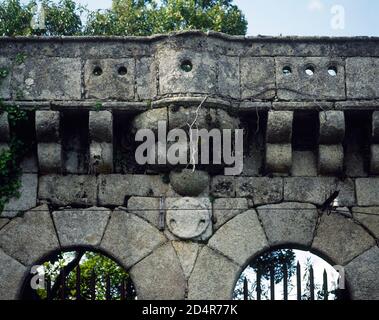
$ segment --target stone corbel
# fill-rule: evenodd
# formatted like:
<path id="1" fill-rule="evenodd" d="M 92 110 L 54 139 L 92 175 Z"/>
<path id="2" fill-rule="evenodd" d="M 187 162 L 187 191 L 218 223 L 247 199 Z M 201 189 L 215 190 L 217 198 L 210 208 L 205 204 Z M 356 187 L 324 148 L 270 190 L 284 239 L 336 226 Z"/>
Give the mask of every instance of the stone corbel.
<path id="1" fill-rule="evenodd" d="M 293 111 L 270 111 L 268 114 L 268 118 L 266 138 L 266 169 L 271 172 L 276 173 L 285 174 L 290 172 L 292 164 L 292 146 L 291 142 L 292 138 Z"/>
<path id="2" fill-rule="evenodd" d="M 344 155 L 344 151 L 342 143 L 345 136 L 345 119 L 343 111 L 324 111 L 319 113 L 320 128 L 319 135 L 318 169 L 319 173 L 322 174 L 328 175 L 341 173 L 343 171 Z"/>
<path id="3" fill-rule="evenodd" d="M 36 129 L 36 135 L 38 144 L 37 149 L 38 156 L 39 170 L 42 173 L 61 173 L 63 164 L 62 147 L 60 136 L 60 113 L 57 111 L 36 111 L 35 115 Z"/>
<path id="4" fill-rule="evenodd" d="M 113 172 L 113 116 L 111 112 L 107 111 L 90 111 L 89 116 L 89 124 L 90 146 L 90 164 L 91 172 L 94 173 L 108 174 Z"/>

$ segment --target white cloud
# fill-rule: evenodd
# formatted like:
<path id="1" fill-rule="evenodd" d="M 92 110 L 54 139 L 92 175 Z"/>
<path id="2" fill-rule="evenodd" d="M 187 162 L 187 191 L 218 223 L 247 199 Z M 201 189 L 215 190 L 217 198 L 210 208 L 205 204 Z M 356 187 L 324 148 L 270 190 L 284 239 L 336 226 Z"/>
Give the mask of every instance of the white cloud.
<path id="1" fill-rule="evenodd" d="M 322 11 L 324 8 L 324 3 L 320 0 L 310 0 L 308 7 L 309 10 L 312 11 Z"/>

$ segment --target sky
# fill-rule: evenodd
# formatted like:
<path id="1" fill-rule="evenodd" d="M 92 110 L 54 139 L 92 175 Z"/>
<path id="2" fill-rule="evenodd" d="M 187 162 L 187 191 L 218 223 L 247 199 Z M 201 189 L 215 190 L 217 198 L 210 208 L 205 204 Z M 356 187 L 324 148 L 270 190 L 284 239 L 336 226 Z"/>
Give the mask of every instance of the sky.
<path id="1" fill-rule="evenodd" d="M 321 36 L 379 36 L 379 1 L 375 0 L 236 0 L 234 1 L 244 13 L 248 21 L 248 35 L 267 35 L 276 36 L 280 35 Z M 76 0 L 76 2 L 87 5 L 90 10 L 110 8 L 112 0 Z"/>

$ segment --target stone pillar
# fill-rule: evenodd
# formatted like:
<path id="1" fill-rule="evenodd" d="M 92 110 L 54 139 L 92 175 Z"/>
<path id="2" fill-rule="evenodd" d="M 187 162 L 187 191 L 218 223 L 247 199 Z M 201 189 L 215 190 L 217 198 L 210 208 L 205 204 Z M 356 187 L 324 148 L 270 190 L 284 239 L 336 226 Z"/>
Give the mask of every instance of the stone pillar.
<path id="1" fill-rule="evenodd" d="M 379 111 L 375 111 L 373 114 L 372 127 L 372 141 L 370 159 L 370 173 L 375 175 L 379 175 Z"/>
<path id="2" fill-rule="evenodd" d="M 292 146 L 291 142 L 292 138 L 293 111 L 270 111 L 268 114 L 268 118 L 266 138 L 266 169 L 271 172 L 276 173 L 289 173 L 292 165 Z"/>
<path id="3" fill-rule="evenodd" d="M 36 134 L 38 145 L 37 149 L 39 168 L 40 173 L 61 173 L 63 161 L 62 152 L 62 148 L 60 136 L 60 113 L 57 111 L 36 111 L 35 115 L 36 129 Z"/>
<path id="4" fill-rule="evenodd" d="M 8 119 L 8 113 L 6 112 L 2 112 L 4 113 L 0 114 L 0 152 L 1 152 L 7 148 L 8 148 L 8 143 L 10 139 L 10 131 Z"/>
<path id="5" fill-rule="evenodd" d="M 343 171 L 344 153 L 342 143 L 345 136 L 345 119 L 343 111 L 335 111 L 324 111 L 319 113 L 320 128 L 319 137 L 318 167 L 319 173 L 328 175 L 333 174 L 337 174 Z"/>
<path id="6" fill-rule="evenodd" d="M 90 111 L 89 116 L 89 124 L 90 146 L 90 164 L 91 172 L 95 173 L 108 174 L 113 172 L 113 114 L 109 111 Z"/>

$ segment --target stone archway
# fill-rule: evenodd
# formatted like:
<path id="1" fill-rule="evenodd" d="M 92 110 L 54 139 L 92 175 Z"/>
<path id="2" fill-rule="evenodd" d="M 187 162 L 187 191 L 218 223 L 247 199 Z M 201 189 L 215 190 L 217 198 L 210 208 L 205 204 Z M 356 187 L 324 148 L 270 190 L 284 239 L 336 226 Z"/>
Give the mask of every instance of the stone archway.
<path id="1" fill-rule="evenodd" d="M 0 299 L 16 299 L 20 298 L 22 286 L 33 265 L 52 252 L 74 247 L 85 247 L 104 252 L 129 271 L 137 292 L 139 299 L 183 299 L 185 294 L 185 281 L 180 263 L 172 245 L 161 232 L 148 222 L 120 208 L 113 211 L 105 208 L 94 207 L 87 209 L 71 209 L 51 212 L 45 204 L 25 213 L 22 217 L 17 217 L 11 221 L 0 230 L 0 280 Z"/>
<path id="2" fill-rule="evenodd" d="M 250 260 L 264 251 L 282 245 L 297 246 L 317 253 L 334 263 L 345 267 L 346 274 L 352 299 L 377 299 L 379 295 L 379 281 L 375 272 L 375 268 L 379 263 L 379 249 L 375 244 L 374 238 L 362 227 L 349 217 L 336 213 L 332 215 L 319 215 L 315 206 L 307 203 L 282 203 L 258 207 L 256 210 L 252 209 L 238 215 L 224 224 L 209 240 L 208 245 L 204 247 L 200 253 L 189 281 L 189 299 L 231 299 L 233 290 L 238 277 Z"/>

